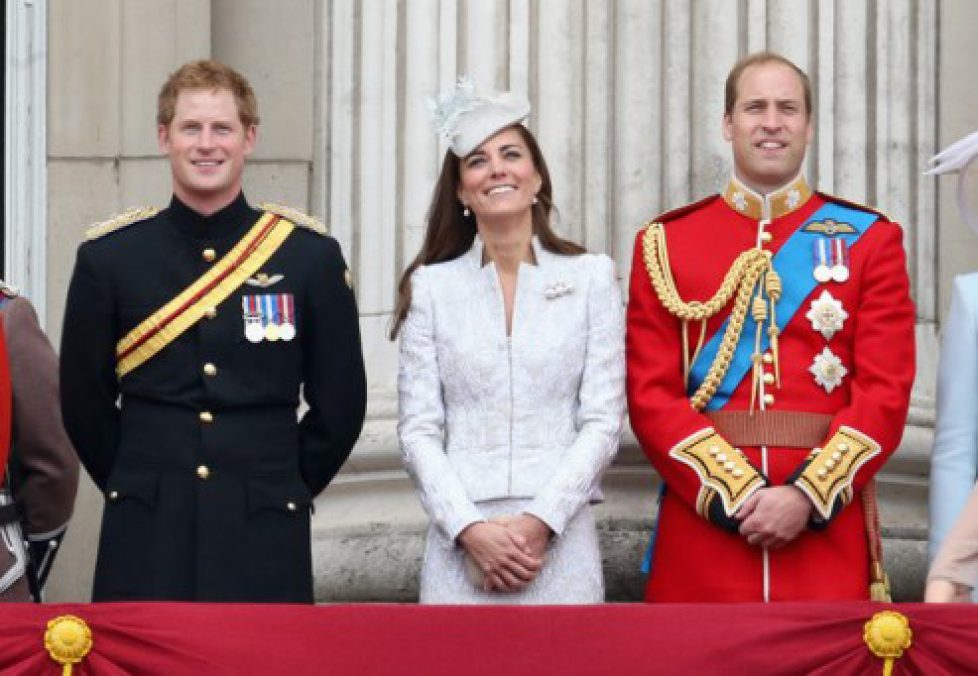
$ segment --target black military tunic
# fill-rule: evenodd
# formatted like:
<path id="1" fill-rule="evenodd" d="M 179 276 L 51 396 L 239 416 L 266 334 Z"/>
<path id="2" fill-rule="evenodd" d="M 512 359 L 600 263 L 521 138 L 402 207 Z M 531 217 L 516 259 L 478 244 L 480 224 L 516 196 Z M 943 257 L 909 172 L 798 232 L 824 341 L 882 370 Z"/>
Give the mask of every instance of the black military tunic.
<path id="1" fill-rule="evenodd" d="M 175 199 L 158 215 L 80 245 L 68 295 L 61 348 L 61 382 L 64 423 L 83 463 L 106 498 L 93 591 L 93 600 L 152 599 L 178 600 L 312 602 L 309 514 L 312 498 L 328 484 L 348 456 L 360 432 L 365 412 L 366 386 L 355 301 L 339 246 L 332 238 L 298 226 L 253 278 L 152 358 L 120 379 L 116 375 L 116 341 L 205 273 L 231 249 L 262 215 L 239 196 L 230 206 L 205 218 Z M 254 342 L 246 337 L 243 306 L 267 294 L 287 294 L 294 307 L 294 339 Z M 297 420 L 300 389 L 309 409 Z"/>

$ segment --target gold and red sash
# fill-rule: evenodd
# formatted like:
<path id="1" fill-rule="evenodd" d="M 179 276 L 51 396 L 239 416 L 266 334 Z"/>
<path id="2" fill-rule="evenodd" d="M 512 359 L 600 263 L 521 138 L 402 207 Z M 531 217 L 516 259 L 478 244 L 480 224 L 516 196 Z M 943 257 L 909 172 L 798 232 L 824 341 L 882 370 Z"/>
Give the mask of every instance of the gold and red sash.
<path id="1" fill-rule="evenodd" d="M 292 222 L 276 214 L 265 213 L 231 250 L 206 273 L 129 332 L 116 345 L 117 377 L 121 378 L 149 360 L 203 317 L 207 310 L 220 304 L 258 270 L 278 249 L 295 227 Z"/>

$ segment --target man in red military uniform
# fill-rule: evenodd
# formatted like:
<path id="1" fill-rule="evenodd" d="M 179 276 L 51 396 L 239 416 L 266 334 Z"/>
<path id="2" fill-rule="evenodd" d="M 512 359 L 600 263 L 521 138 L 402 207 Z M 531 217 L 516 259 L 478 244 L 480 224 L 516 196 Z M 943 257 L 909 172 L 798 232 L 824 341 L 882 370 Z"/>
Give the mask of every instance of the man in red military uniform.
<path id="1" fill-rule="evenodd" d="M 812 132 L 810 83 L 802 71 L 781 56 L 763 52 L 737 63 L 727 80 L 723 132 L 733 149 L 734 173 L 723 193 L 662 216 L 638 233 L 631 278 L 627 339 L 629 415 L 636 437 L 665 482 L 645 598 L 649 601 L 740 601 L 869 598 L 870 581 L 882 578 L 872 528 L 875 512 L 871 478 L 900 443 L 914 374 L 914 318 L 900 227 L 874 211 L 810 190 L 800 171 Z"/>

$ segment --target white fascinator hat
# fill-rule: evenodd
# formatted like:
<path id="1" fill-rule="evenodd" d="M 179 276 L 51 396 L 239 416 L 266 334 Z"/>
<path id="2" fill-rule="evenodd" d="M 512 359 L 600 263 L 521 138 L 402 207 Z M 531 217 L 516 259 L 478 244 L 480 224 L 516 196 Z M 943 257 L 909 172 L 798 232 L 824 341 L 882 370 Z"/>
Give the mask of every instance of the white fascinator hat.
<path id="1" fill-rule="evenodd" d="M 934 175 L 958 173 L 957 192 L 957 199 L 959 211 L 962 217 L 972 230 L 978 234 L 978 216 L 968 201 L 967 188 L 967 180 L 968 170 L 978 157 L 978 130 L 950 145 L 929 160 L 930 168 L 925 171 L 925 175 Z"/>
<path id="2" fill-rule="evenodd" d="M 522 123 L 530 113 L 530 103 L 526 98 L 511 92 L 499 92 L 484 96 L 477 94 L 475 84 L 463 75 L 452 90 L 427 100 L 436 130 L 449 145 L 451 151 L 458 157 L 465 157 L 495 133 L 514 124 Z"/>

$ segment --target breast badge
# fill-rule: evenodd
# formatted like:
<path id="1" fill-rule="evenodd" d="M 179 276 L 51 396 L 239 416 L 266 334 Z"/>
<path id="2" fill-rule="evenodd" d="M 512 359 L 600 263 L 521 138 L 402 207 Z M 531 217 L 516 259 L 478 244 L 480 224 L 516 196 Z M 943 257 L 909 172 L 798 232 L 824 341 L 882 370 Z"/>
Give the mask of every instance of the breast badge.
<path id="1" fill-rule="evenodd" d="M 814 377 L 816 384 L 825 389 L 826 393 L 830 393 L 840 385 L 849 371 L 842 363 L 840 358 L 833 353 L 827 346 L 822 352 L 816 355 L 809 370 Z"/>
<path id="2" fill-rule="evenodd" d="M 294 296 L 290 293 L 273 294 L 247 295 L 242 296 L 242 307 L 245 339 L 256 344 L 264 341 L 275 342 L 280 340 L 288 342 L 296 338 L 296 328 Z"/>
<path id="3" fill-rule="evenodd" d="M 245 280 L 245 284 L 260 288 L 267 288 L 283 280 L 285 275 L 279 274 L 275 274 L 269 275 L 263 272 L 259 272 L 249 279 Z"/>
<path id="4" fill-rule="evenodd" d="M 848 313 L 844 309 L 842 303 L 831 295 L 827 290 L 823 290 L 821 295 L 817 298 L 812 300 L 810 308 L 806 315 L 815 331 L 821 333 L 826 340 L 831 339 L 835 333 L 842 330 L 845 321 L 848 317 Z"/>

